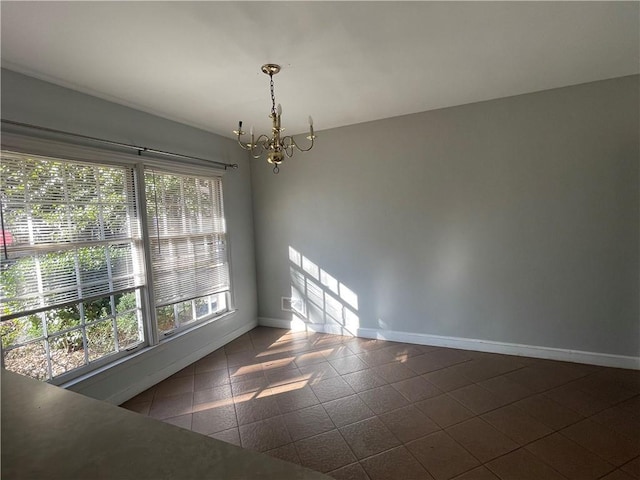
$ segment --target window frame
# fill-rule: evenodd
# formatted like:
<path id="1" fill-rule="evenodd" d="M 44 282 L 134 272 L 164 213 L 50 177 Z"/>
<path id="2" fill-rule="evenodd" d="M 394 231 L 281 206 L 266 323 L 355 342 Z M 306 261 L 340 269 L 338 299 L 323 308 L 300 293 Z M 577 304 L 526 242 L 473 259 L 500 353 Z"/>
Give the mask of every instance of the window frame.
<path id="1" fill-rule="evenodd" d="M 229 234 L 226 219 L 222 175 L 214 175 L 220 178 L 221 186 L 222 205 L 220 207 L 225 225 L 225 243 L 229 281 L 229 289 L 219 293 L 224 293 L 226 298 L 226 309 L 222 312 L 213 312 L 200 319 L 196 319 L 186 324 L 165 332 L 161 332 L 158 327 L 156 300 L 153 286 L 154 276 L 151 254 L 145 255 L 145 263 L 147 274 L 146 278 L 150 285 L 148 297 L 151 306 L 150 311 L 154 333 L 158 343 L 162 342 L 177 334 L 186 332 L 224 316 L 236 310 L 233 299 L 233 287 Z M 165 163 L 154 160 L 153 162 L 142 162 L 139 166 L 141 170 L 140 174 L 142 178 L 139 185 L 141 191 L 140 198 L 144 199 L 144 207 L 141 216 L 143 236 L 145 243 L 145 252 L 151 252 L 153 233 L 149 229 L 149 211 L 146 201 L 146 180 L 144 175 L 147 170 L 152 170 L 159 173 L 170 174 L 174 173 Z M 211 172 L 197 167 L 183 168 L 177 175 L 184 176 L 206 177 L 213 178 Z"/>
<path id="2" fill-rule="evenodd" d="M 132 358 L 144 350 L 156 347 L 165 342 L 192 331 L 235 312 L 234 293 L 230 241 L 230 234 L 226 217 L 224 197 L 225 184 L 223 177 L 226 171 L 219 166 L 195 159 L 183 159 L 177 160 L 144 154 L 135 155 L 117 148 L 108 149 L 58 140 L 55 135 L 51 136 L 38 137 L 3 131 L 0 149 L 22 154 L 43 156 L 64 161 L 76 161 L 88 164 L 113 165 L 132 169 L 134 177 L 135 203 L 140 231 L 140 254 L 142 259 L 144 283 L 136 289 L 139 293 L 144 338 L 140 343 L 131 348 L 123 350 L 93 361 L 88 364 L 61 374 L 46 381 L 53 384 L 61 385 L 82 377 L 89 377 L 110 367 Z M 162 334 L 158 330 L 153 285 L 153 279 L 150 250 L 151 244 L 149 234 L 145 183 L 144 174 L 146 167 L 171 173 L 221 179 L 222 208 L 222 217 L 225 221 L 226 257 L 229 276 L 229 289 L 226 293 L 227 307 L 223 312 L 211 313 L 202 318 L 166 333 Z M 0 344 L 0 362 L 4 369 L 4 354 Z"/>

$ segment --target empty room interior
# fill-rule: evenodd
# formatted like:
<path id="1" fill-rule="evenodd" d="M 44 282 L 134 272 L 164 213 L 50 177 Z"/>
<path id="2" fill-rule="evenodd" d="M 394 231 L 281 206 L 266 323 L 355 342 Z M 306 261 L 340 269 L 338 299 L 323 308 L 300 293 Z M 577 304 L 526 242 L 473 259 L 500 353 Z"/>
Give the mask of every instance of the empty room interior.
<path id="1" fill-rule="evenodd" d="M 2 425 L 2 478 L 441 480 L 639 480 L 640 472 L 640 2 L 181 2 L 1 2 L 1 272 Z"/>

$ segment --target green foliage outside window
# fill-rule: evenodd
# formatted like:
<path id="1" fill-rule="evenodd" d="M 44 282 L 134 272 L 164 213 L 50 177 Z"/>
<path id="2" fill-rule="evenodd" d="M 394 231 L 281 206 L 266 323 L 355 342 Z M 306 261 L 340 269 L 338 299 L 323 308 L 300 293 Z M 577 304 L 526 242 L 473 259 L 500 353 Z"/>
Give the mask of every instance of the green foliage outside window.
<path id="1" fill-rule="evenodd" d="M 40 355 L 40 359 L 33 358 L 33 363 L 46 362 L 46 347 L 50 353 L 57 351 L 82 364 L 60 367 L 58 374 L 140 342 L 139 310 L 134 289 L 115 295 L 111 291 L 130 287 L 130 283 L 113 285 L 113 279 L 132 275 L 131 250 L 132 225 L 130 221 L 132 204 L 132 171 L 127 168 L 93 165 L 35 157 L 30 158 L 3 152 L 0 173 L 4 229 L 10 232 L 15 240 L 1 266 L 0 285 L 3 301 L 0 310 L 3 316 L 51 307 L 42 311 L 0 322 L 0 332 L 6 365 L 9 352 L 26 352 L 30 355 Z M 89 297 L 90 301 L 77 301 Z"/>

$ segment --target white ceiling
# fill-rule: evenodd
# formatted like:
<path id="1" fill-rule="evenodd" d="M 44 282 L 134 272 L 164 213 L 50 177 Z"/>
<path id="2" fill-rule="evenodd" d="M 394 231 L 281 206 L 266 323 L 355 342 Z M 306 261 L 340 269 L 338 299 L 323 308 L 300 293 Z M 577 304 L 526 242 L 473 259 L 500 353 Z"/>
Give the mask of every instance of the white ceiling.
<path id="1" fill-rule="evenodd" d="M 274 77 L 276 98 L 283 107 L 283 124 L 289 133 L 305 132 L 308 115 L 313 115 L 316 130 L 620 76 L 639 73 L 639 2 L 19 2 L 1 1 L 3 67 L 230 137 L 239 119 L 261 131 L 269 129 L 269 79 L 259 68 L 266 62 L 281 63 L 283 71 Z"/>

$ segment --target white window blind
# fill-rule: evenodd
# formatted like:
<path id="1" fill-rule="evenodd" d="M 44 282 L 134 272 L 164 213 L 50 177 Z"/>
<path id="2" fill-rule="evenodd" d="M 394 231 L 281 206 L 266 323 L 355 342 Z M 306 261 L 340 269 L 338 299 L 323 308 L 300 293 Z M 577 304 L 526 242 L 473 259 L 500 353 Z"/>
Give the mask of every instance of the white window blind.
<path id="1" fill-rule="evenodd" d="M 134 195 L 134 175 L 131 168 L 84 163 L 9 152 L 2 152 L 2 187 L 3 229 L 11 239 L 0 250 L 4 264 L 1 290 L 2 304 L 2 317 L 6 319 L 132 289 L 143 283 L 142 268 L 132 244 L 139 238 Z"/>
<path id="2" fill-rule="evenodd" d="M 171 174 L 147 168 L 145 174 L 146 196 L 155 300 L 155 306 L 160 307 L 228 291 L 230 287 L 227 251 L 226 229 L 223 212 L 222 187 L 221 179 L 217 177 L 210 178 Z"/>

